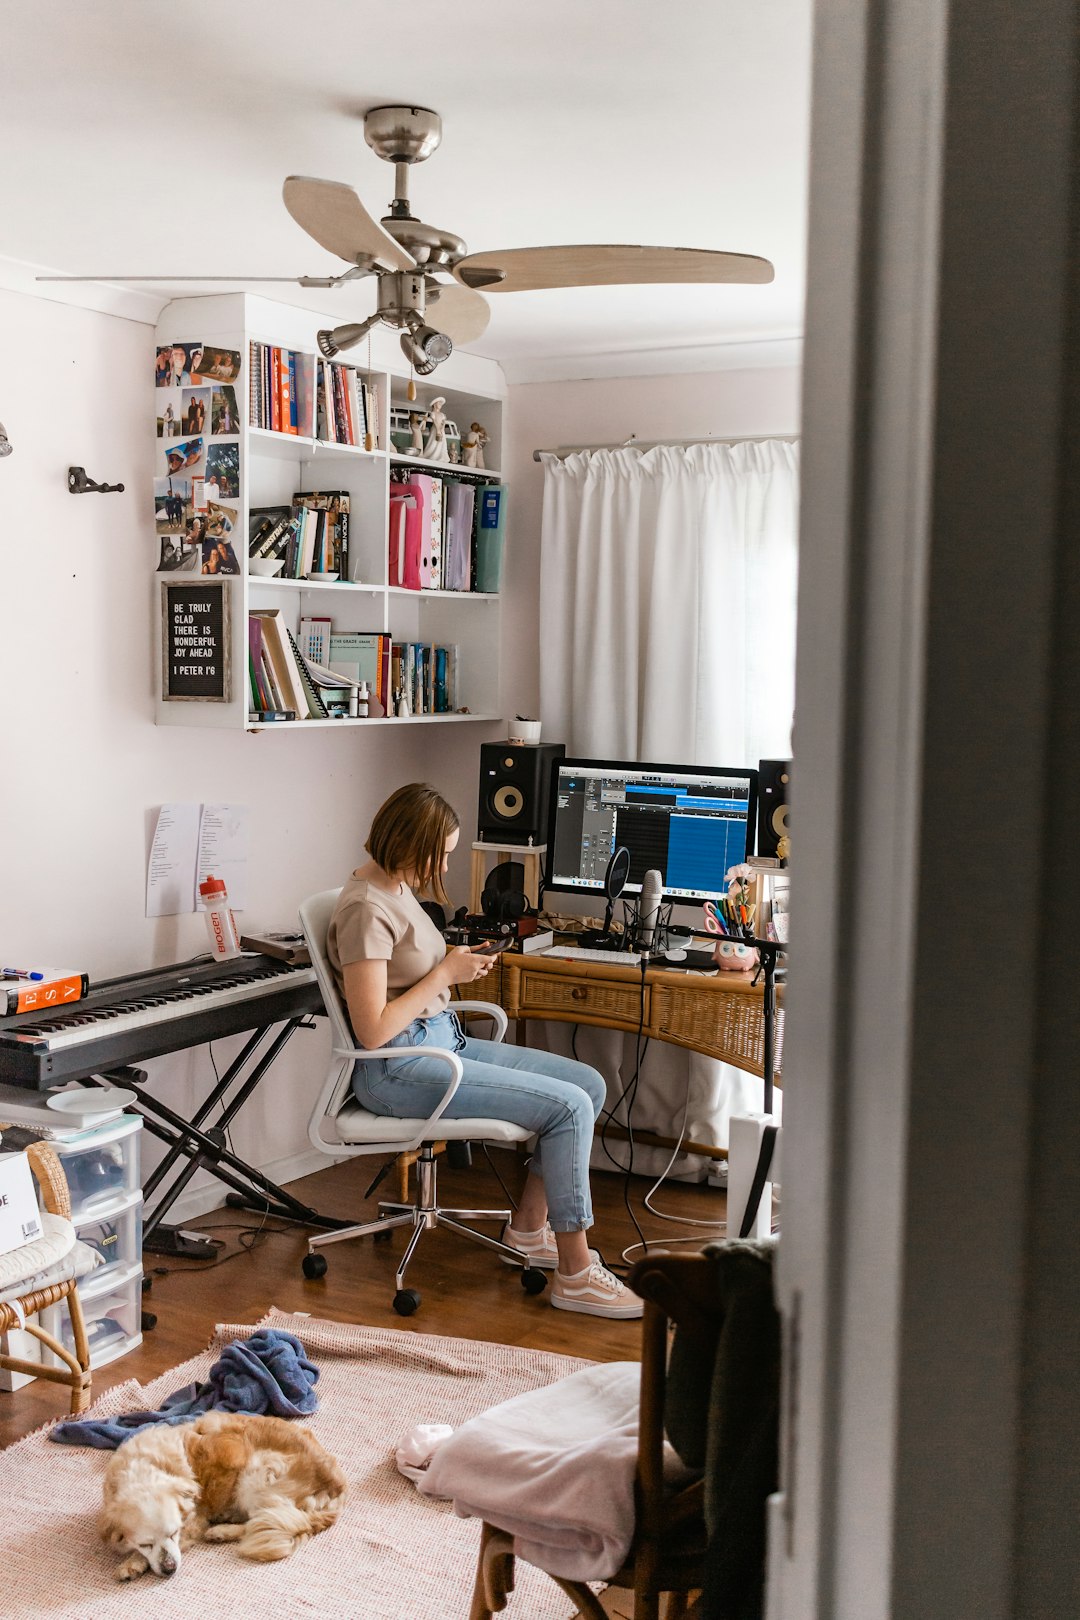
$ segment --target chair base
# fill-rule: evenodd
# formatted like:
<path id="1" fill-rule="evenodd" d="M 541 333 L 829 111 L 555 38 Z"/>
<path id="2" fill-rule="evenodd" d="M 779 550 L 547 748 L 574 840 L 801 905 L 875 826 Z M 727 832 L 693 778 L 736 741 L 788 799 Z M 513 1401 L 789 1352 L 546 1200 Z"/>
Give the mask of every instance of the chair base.
<path id="1" fill-rule="evenodd" d="M 513 1215 L 509 1209 L 459 1209 L 440 1206 L 437 1197 L 437 1163 L 432 1144 L 424 1143 L 416 1160 L 417 1191 L 414 1204 L 379 1201 L 379 1209 L 386 1212 L 379 1219 L 329 1232 L 318 1233 L 308 1239 L 308 1253 L 313 1254 L 331 1244 L 364 1236 L 385 1234 L 398 1227 L 411 1226 L 413 1230 L 396 1273 L 395 1284 L 399 1293 L 403 1290 L 405 1272 L 415 1253 L 424 1231 L 444 1227 L 517 1263 L 524 1270 L 531 1270 L 531 1261 L 521 1250 L 462 1223 L 469 1221 L 495 1221 L 508 1225 Z"/>

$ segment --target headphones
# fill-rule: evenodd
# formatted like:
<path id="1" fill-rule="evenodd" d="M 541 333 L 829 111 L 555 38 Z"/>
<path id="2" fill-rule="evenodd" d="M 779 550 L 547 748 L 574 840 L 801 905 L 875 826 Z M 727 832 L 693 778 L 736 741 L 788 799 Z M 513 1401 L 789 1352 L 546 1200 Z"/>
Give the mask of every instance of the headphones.
<path id="1" fill-rule="evenodd" d="M 481 910 L 486 918 L 497 925 L 510 925 L 515 923 L 527 913 L 528 901 L 524 891 L 524 863 L 512 861 L 497 864 L 492 870 L 481 896 Z"/>

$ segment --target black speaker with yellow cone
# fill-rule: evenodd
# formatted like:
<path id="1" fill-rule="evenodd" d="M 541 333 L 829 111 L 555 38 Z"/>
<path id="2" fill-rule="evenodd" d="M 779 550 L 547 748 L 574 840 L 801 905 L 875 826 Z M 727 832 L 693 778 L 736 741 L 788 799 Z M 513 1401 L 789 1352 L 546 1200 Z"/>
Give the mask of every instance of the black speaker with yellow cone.
<path id="1" fill-rule="evenodd" d="M 757 854 L 762 857 L 776 858 L 786 863 L 790 855 L 790 811 L 789 798 L 792 764 L 790 760 L 759 760 L 759 785 Z"/>
<path id="2" fill-rule="evenodd" d="M 563 743 L 529 745 L 501 742 L 481 744 L 478 808 L 478 838 L 490 843 L 542 844 L 546 842 L 552 768 L 556 760 L 566 757 Z"/>

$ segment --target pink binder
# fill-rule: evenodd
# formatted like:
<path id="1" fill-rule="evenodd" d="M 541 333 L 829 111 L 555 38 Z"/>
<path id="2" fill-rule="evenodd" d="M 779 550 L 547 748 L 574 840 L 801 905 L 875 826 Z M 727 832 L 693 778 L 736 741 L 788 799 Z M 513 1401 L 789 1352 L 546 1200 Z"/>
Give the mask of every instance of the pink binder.
<path id="1" fill-rule="evenodd" d="M 389 582 L 391 586 L 401 586 L 414 590 L 420 590 L 420 562 L 424 529 L 419 490 L 411 483 L 397 483 L 392 481 L 390 487 L 389 562 Z"/>

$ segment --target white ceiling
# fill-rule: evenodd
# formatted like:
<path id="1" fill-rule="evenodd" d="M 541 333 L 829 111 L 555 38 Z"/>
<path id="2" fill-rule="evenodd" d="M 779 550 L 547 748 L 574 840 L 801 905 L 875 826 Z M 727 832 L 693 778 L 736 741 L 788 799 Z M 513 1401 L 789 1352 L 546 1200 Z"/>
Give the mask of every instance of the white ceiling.
<path id="1" fill-rule="evenodd" d="M 393 194 L 393 171 L 366 147 L 358 114 L 370 106 L 404 101 L 433 107 L 444 117 L 444 145 L 411 175 L 414 211 L 464 237 L 471 249 L 598 241 L 684 245 L 757 253 L 774 261 L 777 279 L 769 286 L 583 289 L 494 296 L 491 327 L 474 349 L 503 361 L 510 376 L 551 375 L 562 359 L 577 376 L 638 350 L 687 355 L 717 345 L 792 338 L 802 330 L 811 0 L 400 0 L 397 5 L 360 0 L 104 0 L 6 0 L 0 54 L 0 256 L 56 271 L 107 274 L 325 274 L 341 267 L 294 224 L 280 200 L 283 176 L 304 173 L 350 182 L 378 217 Z M 259 290 L 354 320 L 373 307 L 367 286 L 321 296 L 286 287 Z"/>

